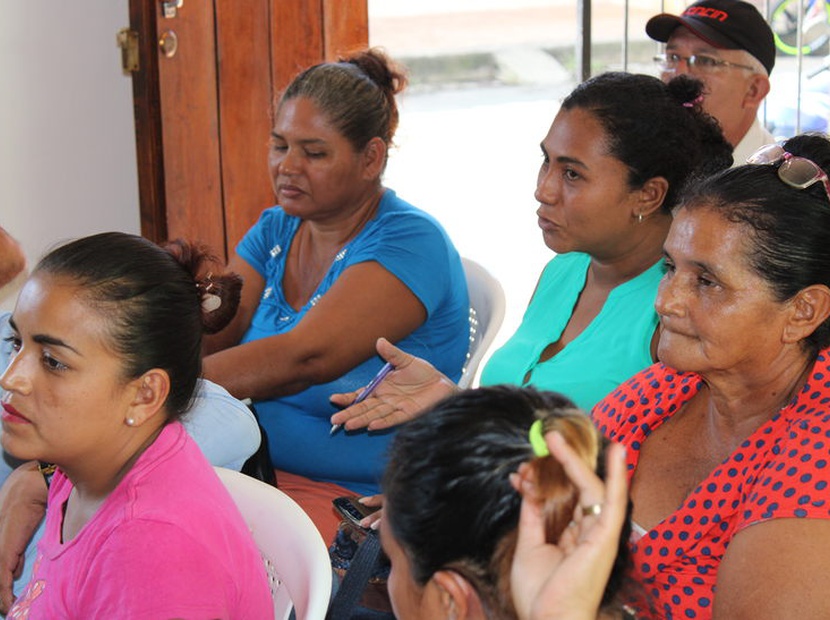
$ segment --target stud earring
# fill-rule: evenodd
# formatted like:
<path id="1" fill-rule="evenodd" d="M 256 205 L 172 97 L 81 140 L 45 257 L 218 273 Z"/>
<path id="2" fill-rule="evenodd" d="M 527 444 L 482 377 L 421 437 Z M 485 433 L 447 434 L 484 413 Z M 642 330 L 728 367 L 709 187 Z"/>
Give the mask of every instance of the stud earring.
<path id="1" fill-rule="evenodd" d="M 127 418 L 126 420 L 126 424 L 131 427 L 134 426 L 135 422 L 136 421 L 132 418 Z"/>
<path id="2" fill-rule="evenodd" d="M 643 221 L 643 217 L 642 213 L 639 213 L 637 217 L 638 219 L 638 224 L 641 224 Z"/>

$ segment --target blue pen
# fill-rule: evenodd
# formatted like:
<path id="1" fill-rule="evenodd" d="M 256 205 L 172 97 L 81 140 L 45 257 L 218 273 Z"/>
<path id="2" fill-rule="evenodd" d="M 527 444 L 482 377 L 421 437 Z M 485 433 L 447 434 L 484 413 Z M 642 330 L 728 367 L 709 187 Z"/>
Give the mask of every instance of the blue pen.
<path id="1" fill-rule="evenodd" d="M 371 381 L 362 390 L 358 395 L 352 404 L 353 405 L 360 403 L 373 393 L 378 386 L 384 379 L 394 368 L 391 363 L 387 362 L 379 371 Z M 338 424 L 334 424 L 331 428 L 330 435 L 332 435 L 342 426 Z"/>

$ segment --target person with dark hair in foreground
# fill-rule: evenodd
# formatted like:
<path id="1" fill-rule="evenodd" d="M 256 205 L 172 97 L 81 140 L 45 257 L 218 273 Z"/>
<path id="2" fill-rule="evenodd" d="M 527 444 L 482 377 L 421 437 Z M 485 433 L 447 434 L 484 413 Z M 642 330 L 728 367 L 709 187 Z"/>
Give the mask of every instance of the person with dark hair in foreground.
<path id="1" fill-rule="evenodd" d="M 601 604 L 613 611 L 626 559 L 625 497 L 619 449 L 612 467 L 614 476 L 609 483 L 616 492 L 604 518 L 602 483 L 592 473 L 605 477 L 605 443 L 585 414 L 561 395 L 524 388 L 498 386 L 471 390 L 452 396 L 400 429 L 391 446 L 389 463 L 384 477 L 385 511 L 380 527 L 382 544 L 392 564 L 388 585 L 393 607 L 398 620 L 453 618 L 506 619 L 520 617 L 539 617 L 533 609 L 542 603 L 571 604 L 546 590 L 543 580 L 558 564 L 534 556 L 540 550 L 559 549 L 574 563 L 576 549 L 603 517 L 612 534 L 604 537 L 603 557 L 592 565 L 595 572 L 578 588 L 579 606 L 596 611 Z M 544 435 L 553 443 L 554 455 L 546 447 Z M 540 526 L 543 520 L 544 536 L 534 529 Z M 519 532 L 520 512 L 525 523 Z"/>

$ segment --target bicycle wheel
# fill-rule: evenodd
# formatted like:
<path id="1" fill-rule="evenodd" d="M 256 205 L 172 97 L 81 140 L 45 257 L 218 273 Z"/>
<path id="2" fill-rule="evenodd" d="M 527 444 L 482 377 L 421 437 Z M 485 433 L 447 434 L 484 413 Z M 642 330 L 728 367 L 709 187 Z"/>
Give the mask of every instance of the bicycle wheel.
<path id="1" fill-rule="evenodd" d="M 820 52 L 830 39 L 830 6 L 826 0 L 805 0 L 802 24 L 803 31 L 802 42 L 802 53 L 808 55 Z M 770 18 L 770 25 L 773 31 L 776 47 L 782 52 L 789 55 L 794 55 L 798 54 L 797 41 L 798 13 L 799 0 L 782 0 L 773 8 Z M 821 9 L 815 6 L 816 1 L 821 3 Z"/>

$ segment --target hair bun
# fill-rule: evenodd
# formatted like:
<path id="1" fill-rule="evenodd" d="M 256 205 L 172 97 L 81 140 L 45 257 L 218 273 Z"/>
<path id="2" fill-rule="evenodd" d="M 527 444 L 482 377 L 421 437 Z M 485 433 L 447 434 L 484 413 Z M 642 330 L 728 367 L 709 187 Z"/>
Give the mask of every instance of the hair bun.
<path id="1" fill-rule="evenodd" d="M 217 276 L 209 272 L 205 277 L 196 282 L 196 286 L 201 304 L 203 328 L 206 334 L 216 333 L 229 324 L 236 312 L 241 298 L 242 279 L 237 273 L 228 272 Z"/>
<path id="2" fill-rule="evenodd" d="M 404 90 L 408 82 L 405 71 L 401 67 L 391 60 L 387 54 L 380 48 L 372 48 L 354 53 L 340 61 L 357 66 L 366 76 L 391 97 Z"/>
<path id="3" fill-rule="evenodd" d="M 684 74 L 680 74 L 670 80 L 667 84 L 667 89 L 671 97 L 680 104 L 686 107 L 694 108 L 699 111 L 701 110 L 700 104 L 702 104 L 703 98 L 703 90 L 704 86 L 701 81 L 691 76 Z"/>
<path id="4" fill-rule="evenodd" d="M 196 287 L 200 294 L 202 311 L 208 314 L 215 311 L 220 308 L 222 304 L 222 300 L 215 290 L 216 288 L 211 272 L 208 272 L 204 278 L 196 282 Z"/>
<path id="5" fill-rule="evenodd" d="M 238 274 L 231 272 L 215 274 L 209 270 L 204 276 L 197 275 L 203 272 L 203 266 L 219 264 L 217 260 L 204 245 L 176 239 L 163 246 L 193 277 L 201 309 L 203 329 L 206 334 L 215 334 L 229 324 L 236 312 L 241 298 L 242 279 Z"/>

